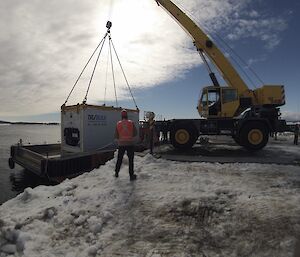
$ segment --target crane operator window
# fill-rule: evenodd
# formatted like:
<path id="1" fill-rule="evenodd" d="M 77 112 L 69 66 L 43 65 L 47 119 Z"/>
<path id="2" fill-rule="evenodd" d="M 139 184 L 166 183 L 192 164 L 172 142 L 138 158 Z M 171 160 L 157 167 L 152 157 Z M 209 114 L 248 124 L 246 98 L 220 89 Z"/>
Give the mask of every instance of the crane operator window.
<path id="1" fill-rule="evenodd" d="M 209 91 L 208 94 L 208 106 L 212 106 L 213 105 L 217 102 L 218 102 L 220 98 L 219 91 Z"/>
<path id="2" fill-rule="evenodd" d="M 232 102 L 238 100 L 238 96 L 237 91 L 236 89 L 223 89 L 222 92 L 222 102 L 225 103 Z"/>
<path id="3" fill-rule="evenodd" d="M 203 92 L 201 99 L 201 105 L 204 106 L 209 106 L 209 107 L 213 105 L 217 102 L 219 101 L 220 97 L 219 91 L 208 91 Z"/>
<path id="4" fill-rule="evenodd" d="M 206 92 L 202 94 L 201 101 L 201 105 L 203 106 L 207 106 L 207 93 Z"/>

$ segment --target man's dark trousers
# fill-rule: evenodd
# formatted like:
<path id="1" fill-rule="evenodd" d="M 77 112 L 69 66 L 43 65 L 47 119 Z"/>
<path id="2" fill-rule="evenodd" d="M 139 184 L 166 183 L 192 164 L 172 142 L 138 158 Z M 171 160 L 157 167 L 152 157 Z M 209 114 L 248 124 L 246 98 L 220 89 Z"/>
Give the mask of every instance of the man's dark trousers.
<path id="1" fill-rule="evenodd" d="M 131 177 L 134 173 L 134 146 L 132 145 L 128 145 L 130 146 L 119 146 L 118 149 L 118 158 L 117 160 L 115 172 L 118 173 L 119 173 L 121 166 L 124 154 L 125 154 L 125 150 L 126 151 L 129 161 L 129 174 Z"/>
<path id="2" fill-rule="evenodd" d="M 294 138 L 294 144 L 297 145 L 298 145 L 298 135 L 295 135 Z"/>

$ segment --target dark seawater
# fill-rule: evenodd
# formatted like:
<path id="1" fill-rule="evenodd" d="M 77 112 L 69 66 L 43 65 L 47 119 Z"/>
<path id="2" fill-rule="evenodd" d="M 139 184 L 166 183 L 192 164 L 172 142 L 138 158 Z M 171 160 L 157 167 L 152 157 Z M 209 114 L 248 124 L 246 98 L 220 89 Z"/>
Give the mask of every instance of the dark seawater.
<path id="1" fill-rule="evenodd" d="M 56 143 L 60 142 L 60 125 L 0 125 L 0 204 L 14 197 L 28 187 L 35 187 L 42 184 L 47 185 L 49 181 L 42 180 L 38 177 L 16 164 L 15 169 L 11 170 L 8 166 L 8 159 L 10 156 L 10 146 L 17 143 L 21 139 L 23 140 L 23 144 L 33 144 Z"/>

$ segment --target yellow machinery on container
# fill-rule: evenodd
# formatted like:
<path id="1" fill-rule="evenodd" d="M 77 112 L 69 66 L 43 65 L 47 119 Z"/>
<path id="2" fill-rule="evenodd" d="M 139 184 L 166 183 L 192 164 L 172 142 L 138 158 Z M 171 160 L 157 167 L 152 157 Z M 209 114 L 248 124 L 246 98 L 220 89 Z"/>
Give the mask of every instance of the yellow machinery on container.
<path id="1" fill-rule="evenodd" d="M 207 120 L 172 120 L 170 127 L 171 137 L 171 141 L 174 146 L 178 148 L 189 148 L 195 143 L 199 135 L 225 134 L 233 137 L 237 143 L 251 150 L 258 150 L 262 148 L 267 144 L 269 133 L 283 130 L 285 122 L 278 119 L 280 114 L 278 107 L 285 104 L 285 94 L 283 85 L 264 85 L 257 89 L 253 90 L 250 89 L 230 62 L 209 37 L 198 25 L 170 0 L 155 0 L 159 6 L 163 7 L 181 26 L 192 38 L 195 46 L 209 72 L 213 85 L 214 86 L 204 87 L 197 107 L 199 114 Z M 221 87 L 215 75 L 210 66 L 209 61 L 214 64 L 227 84 L 225 87 Z M 237 117 L 244 112 L 243 117 Z"/>

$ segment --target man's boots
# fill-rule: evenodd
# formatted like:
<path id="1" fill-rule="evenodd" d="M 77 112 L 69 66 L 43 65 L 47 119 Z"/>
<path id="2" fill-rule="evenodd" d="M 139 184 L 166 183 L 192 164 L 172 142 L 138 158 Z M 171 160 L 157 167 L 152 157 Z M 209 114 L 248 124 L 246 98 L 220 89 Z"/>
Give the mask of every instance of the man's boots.
<path id="1" fill-rule="evenodd" d="M 137 175 L 133 174 L 131 175 L 130 176 L 130 181 L 133 181 L 137 179 Z"/>

